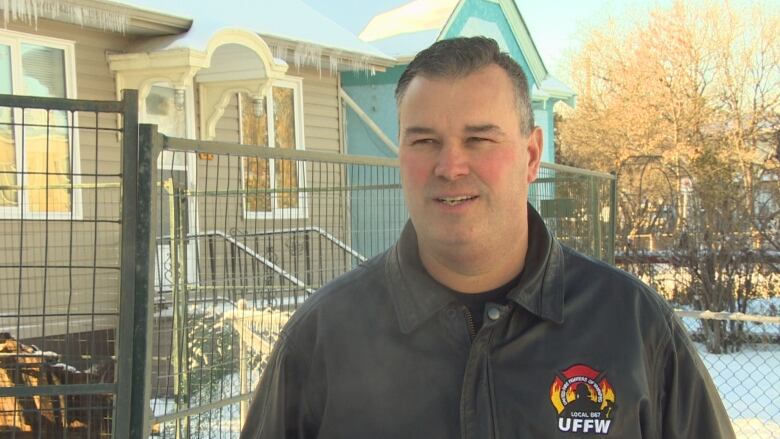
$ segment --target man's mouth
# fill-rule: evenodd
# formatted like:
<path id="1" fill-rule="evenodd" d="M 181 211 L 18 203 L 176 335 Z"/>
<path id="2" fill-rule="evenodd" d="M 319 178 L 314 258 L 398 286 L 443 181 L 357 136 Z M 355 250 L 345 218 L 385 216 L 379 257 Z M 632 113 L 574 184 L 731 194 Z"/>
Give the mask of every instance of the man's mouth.
<path id="1" fill-rule="evenodd" d="M 440 197 L 436 198 L 436 200 L 447 205 L 452 206 L 468 201 L 472 200 L 477 198 L 477 196 L 459 196 L 455 197 Z"/>

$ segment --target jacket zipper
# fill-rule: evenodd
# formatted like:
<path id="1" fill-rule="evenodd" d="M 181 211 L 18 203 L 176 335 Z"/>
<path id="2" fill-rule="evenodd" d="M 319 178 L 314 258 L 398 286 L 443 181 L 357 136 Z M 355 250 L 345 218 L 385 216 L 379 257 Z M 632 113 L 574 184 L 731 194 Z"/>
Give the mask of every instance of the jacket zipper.
<path id="1" fill-rule="evenodd" d="M 470 339 L 473 342 L 476 336 L 476 329 L 473 317 L 470 311 L 467 307 L 464 308 L 464 312 L 466 319 L 467 325 L 469 333 Z"/>

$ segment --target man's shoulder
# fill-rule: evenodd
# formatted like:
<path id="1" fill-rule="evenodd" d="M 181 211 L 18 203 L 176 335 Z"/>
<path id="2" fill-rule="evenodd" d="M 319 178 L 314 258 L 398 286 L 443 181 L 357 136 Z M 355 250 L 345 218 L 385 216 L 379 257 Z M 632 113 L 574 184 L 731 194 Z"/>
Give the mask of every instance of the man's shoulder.
<path id="1" fill-rule="evenodd" d="M 359 315 L 359 311 L 365 312 L 368 308 L 386 300 L 385 270 L 384 269 L 387 252 L 361 263 L 353 269 L 335 278 L 314 292 L 293 314 L 287 324 L 284 331 L 287 335 L 303 326 L 319 325 L 330 320 L 336 320 Z"/>
<path id="2" fill-rule="evenodd" d="M 595 301 L 606 306 L 626 307 L 632 304 L 640 306 L 640 310 L 646 313 L 654 314 L 659 317 L 663 316 L 664 320 L 669 320 L 673 312 L 671 307 L 668 303 L 660 294 L 634 275 L 605 262 L 583 254 L 563 245 L 567 289 L 571 295 L 580 292 L 587 294 Z"/>

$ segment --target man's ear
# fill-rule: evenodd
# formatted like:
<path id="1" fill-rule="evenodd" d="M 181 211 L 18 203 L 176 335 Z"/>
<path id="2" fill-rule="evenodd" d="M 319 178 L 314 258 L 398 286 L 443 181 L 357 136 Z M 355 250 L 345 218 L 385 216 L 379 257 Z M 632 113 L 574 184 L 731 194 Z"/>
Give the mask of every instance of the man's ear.
<path id="1" fill-rule="evenodd" d="M 527 183 L 532 183 L 537 178 L 538 170 L 540 166 L 543 149 L 543 130 L 539 127 L 534 127 L 528 138 L 527 150 L 528 156 Z"/>

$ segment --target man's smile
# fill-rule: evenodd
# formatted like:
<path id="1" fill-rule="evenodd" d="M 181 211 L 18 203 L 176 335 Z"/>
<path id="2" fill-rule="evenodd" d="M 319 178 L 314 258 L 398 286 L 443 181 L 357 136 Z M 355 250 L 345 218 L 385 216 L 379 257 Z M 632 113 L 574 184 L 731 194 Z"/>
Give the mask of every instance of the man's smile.
<path id="1" fill-rule="evenodd" d="M 475 195 L 471 195 L 469 196 L 465 196 L 443 197 L 436 197 L 436 201 L 452 206 L 468 201 L 473 200 L 479 197 Z"/>

